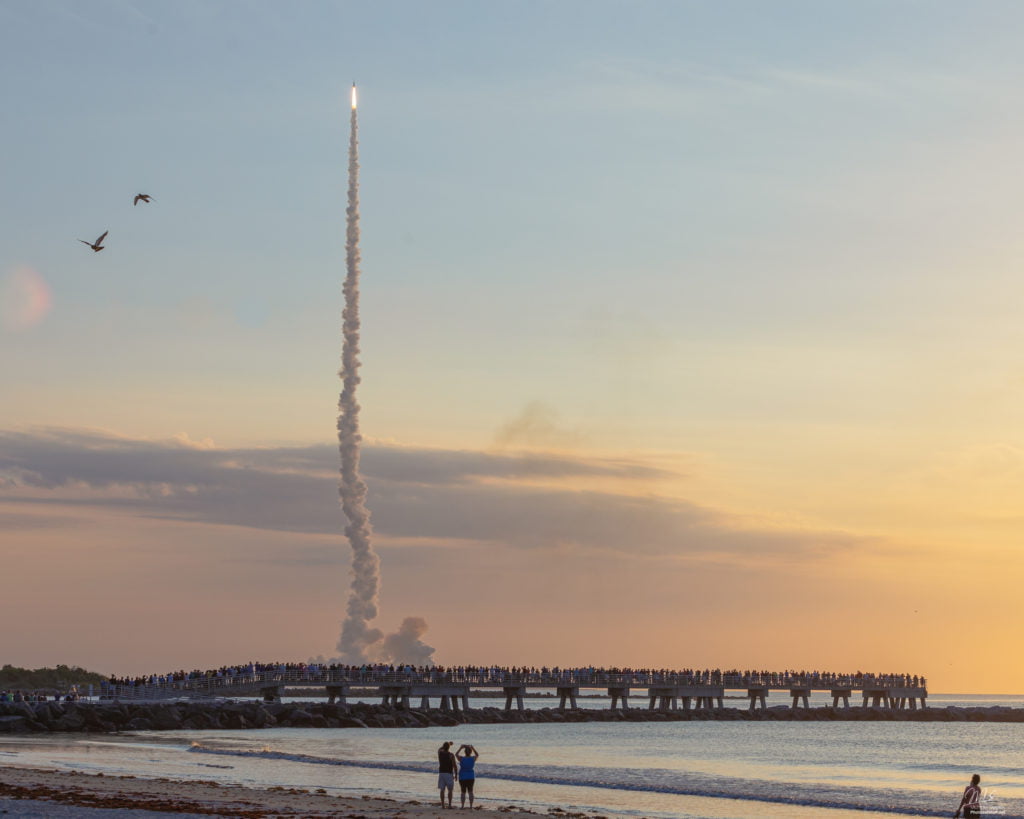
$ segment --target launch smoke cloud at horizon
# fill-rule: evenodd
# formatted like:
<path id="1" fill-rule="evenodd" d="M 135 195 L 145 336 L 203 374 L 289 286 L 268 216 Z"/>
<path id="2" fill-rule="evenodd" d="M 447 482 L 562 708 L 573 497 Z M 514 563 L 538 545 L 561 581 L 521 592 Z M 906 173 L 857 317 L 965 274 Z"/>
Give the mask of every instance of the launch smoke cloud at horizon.
<path id="1" fill-rule="evenodd" d="M 343 510 L 349 522 L 345 529 L 352 551 L 352 578 L 346 613 L 337 647 L 342 663 L 357 664 L 372 661 L 400 662 L 420 665 L 432 663 L 433 648 L 424 644 L 420 639 L 427 629 L 426 621 L 419 617 L 406 617 L 397 632 L 386 637 L 381 630 L 370 625 L 378 613 L 380 581 L 380 560 L 373 548 L 370 514 L 366 504 L 367 486 L 359 471 L 361 439 L 357 389 L 361 379 L 359 374 L 360 333 L 361 325 L 359 309 L 360 257 L 358 124 L 356 86 L 352 84 L 346 219 L 346 275 L 343 287 L 344 296 L 342 365 L 339 374 L 343 384 L 339 400 L 337 427 L 341 465 L 340 470 L 339 493 Z"/>

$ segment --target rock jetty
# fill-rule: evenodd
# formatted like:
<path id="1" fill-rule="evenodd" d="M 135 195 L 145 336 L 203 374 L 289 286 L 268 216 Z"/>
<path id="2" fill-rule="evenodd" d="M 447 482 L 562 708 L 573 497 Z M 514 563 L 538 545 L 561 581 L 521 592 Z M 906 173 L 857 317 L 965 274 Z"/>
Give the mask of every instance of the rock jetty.
<path id="1" fill-rule="evenodd" d="M 548 708 L 514 711 L 490 707 L 456 712 L 437 709 L 400 709 L 374 704 L 335 705 L 319 702 L 291 703 L 229 700 L 225 701 L 182 701 L 151 703 L 105 702 L 0 703 L 0 734 L 67 732 L 109 733 L 157 730 L 167 731 L 285 727 L 331 728 L 399 728 L 477 724 L 596 722 L 663 722 L 713 720 L 724 721 L 897 721 L 930 722 L 1024 722 L 1024 709 L 1001 706 L 966 708 L 955 707 L 894 710 L 871 707 L 793 709 L 783 705 L 755 711 L 733 708 L 665 711 L 644 709 L 616 710 L 585 709 L 564 711 Z"/>

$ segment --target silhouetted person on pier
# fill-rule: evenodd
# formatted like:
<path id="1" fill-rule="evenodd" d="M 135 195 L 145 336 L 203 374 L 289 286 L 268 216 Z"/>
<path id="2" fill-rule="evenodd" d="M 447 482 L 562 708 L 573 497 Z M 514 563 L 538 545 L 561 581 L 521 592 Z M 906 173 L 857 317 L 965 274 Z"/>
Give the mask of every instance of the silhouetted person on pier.
<path id="1" fill-rule="evenodd" d="M 965 790 L 963 796 L 954 816 L 955 819 L 960 816 L 962 810 L 964 819 L 972 819 L 972 817 L 980 817 L 980 802 L 981 800 L 980 775 L 974 774 L 971 779 L 970 783 Z"/>
<path id="2" fill-rule="evenodd" d="M 458 750 L 456 755 L 459 763 L 459 781 L 461 793 L 461 807 L 465 808 L 466 798 L 468 792 L 470 809 L 473 809 L 474 797 L 475 771 L 475 763 L 479 755 L 474 746 L 463 744 Z"/>
<path id="3" fill-rule="evenodd" d="M 457 761 L 455 756 L 450 750 L 452 741 L 446 741 L 438 750 L 438 763 L 439 767 L 438 782 L 440 793 L 441 808 L 452 808 L 452 802 Z M 445 791 L 448 795 L 447 806 L 445 802 Z"/>

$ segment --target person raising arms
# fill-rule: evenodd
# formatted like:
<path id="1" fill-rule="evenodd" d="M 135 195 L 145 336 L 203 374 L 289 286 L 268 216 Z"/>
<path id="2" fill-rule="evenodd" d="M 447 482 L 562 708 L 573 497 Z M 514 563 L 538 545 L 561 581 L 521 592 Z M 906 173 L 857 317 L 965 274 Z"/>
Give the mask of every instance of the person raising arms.
<path id="1" fill-rule="evenodd" d="M 471 810 L 474 802 L 475 764 L 479 754 L 473 745 L 462 744 L 456 754 L 459 765 L 459 781 L 461 793 L 461 807 L 465 808 L 467 793 Z"/>

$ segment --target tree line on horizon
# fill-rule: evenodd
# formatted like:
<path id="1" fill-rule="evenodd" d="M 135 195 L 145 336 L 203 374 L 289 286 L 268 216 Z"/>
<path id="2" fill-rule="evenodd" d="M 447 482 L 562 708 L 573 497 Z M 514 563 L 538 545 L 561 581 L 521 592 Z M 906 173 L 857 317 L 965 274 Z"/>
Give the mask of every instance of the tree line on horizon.
<path id="1" fill-rule="evenodd" d="M 74 684 L 79 686 L 91 684 L 97 685 L 108 678 L 104 675 L 75 666 L 58 665 L 54 668 L 25 669 L 5 663 L 0 670 L 0 689 L 36 690 L 45 689 L 64 691 Z"/>

